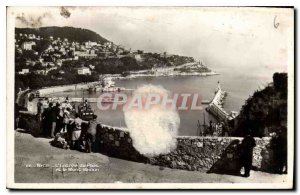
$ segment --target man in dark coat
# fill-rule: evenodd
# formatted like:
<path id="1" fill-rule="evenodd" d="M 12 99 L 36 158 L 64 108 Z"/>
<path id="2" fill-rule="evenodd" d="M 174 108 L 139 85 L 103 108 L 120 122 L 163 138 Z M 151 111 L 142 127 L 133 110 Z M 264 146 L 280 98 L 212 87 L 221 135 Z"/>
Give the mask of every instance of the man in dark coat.
<path id="1" fill-rule="evenodd" d="M 279 149 L 279 157 L 280 155 L 279 162 L 279 172 L 280 174 L 285 173 L 286 175 L 287 171 L 287 136 L 286 131 L 288 130 L 284 129 L 286 130 L 280 130 L 278 140 L 279 138 L 279 144 L 281 147 Z"/>
<path id="2" fill-rule="evenodd" d="M 250 131 L 249 131 L 242 141 L 241 146 L 241 163 L 245 170 L 245 174 L 242 176 L 247 177 L 251 176 L 250 175 L 250 171 L 252 166 L 253 150 L 253 149 L 256 145 L 254 138 L 251 135 Z"/>
<path id="3" fill-rule="evenodd" d="M 45 137 L 49 137 L 50 136 L 51 124 L 50 118 L 50 114 L 52 107 L 53 104 L 50 101 L 48 108 L 44 109 L 43 113 L 42 114 L 42 128 L 43 128 L 42 130 L 43 134 Z"/>
<path id="4" fill-rule="evenodd" d="M 274 133 L 276 134 L 272 137 L 270 144 L 271 148 L 273 151 L 274 156 L 273 157 L 273 164 L 274 172 L 277 173 L 282 174 L 287 172 L 287 143 L 286 128 L 285 131 L 281 130 L 279 130 L 278 134 Z"/>
<path id="5" fill-rule="evenodd" d="M 50 109 L 49 118 L 51 126 L 51 128 L 50 137 L 53 138 L 55 137 L 56 127 L 59 114 L 60 108 L 59 110 L 59 105 L 57 102 L 56 106 L 52 107 L 51 111 Z"/>
<path id="6" fill-rule="evenodd" d="M 212 135 L 213 133 L 213 123 L 214 122 L 210 121 L 209 126 L 209 135 Z"/>

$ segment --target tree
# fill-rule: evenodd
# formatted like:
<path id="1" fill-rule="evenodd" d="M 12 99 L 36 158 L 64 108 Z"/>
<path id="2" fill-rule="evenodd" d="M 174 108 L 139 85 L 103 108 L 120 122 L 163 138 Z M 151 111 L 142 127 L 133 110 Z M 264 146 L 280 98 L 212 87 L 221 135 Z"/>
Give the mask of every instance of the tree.
<path id="1" fill-rule="evenodd" d="M 51 44 L 49 40 L 47 39 L 43 39 L 39 41 L 37 41 L 36 47 L 35 45 L 35 50 L 40 53 L 44 52 L 50 45 Z"/>
<path id="2" fill-rule="evenodd" d="M 124 67 L 123 66 L 124 71 L 133 70 L 135 70 L 139 68 L 138 64 L 135 58 L 134 58 L 127 56 L 125 57 L 120 58 L 121 62 L 122 62 Z"/>
<path id="3" fill-rule="evenodd" d="M 24 50 L 22 56 L 24 58 L 28 60 L 37 61 L 39 58 L 39 56 L 33 53 L 35 52 L 32 50 Z"/>
<path id="4" fill-rule="evenodd" d="M 41 75 L 36 75 L 30 74 L 29 78 L 28 76 L 29 81 L 29 85 L 31 87 L 29 88 L 36 89 L 46 86 L 45 84 L 45 80 L 46 80 L 45 76 Z"/>

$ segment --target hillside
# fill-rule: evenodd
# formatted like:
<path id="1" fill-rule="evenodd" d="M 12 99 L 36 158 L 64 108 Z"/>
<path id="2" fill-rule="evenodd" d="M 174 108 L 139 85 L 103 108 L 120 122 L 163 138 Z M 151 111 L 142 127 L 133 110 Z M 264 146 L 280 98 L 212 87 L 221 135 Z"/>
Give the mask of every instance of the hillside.
<path id="1" fill-rule="evenodd" d="M 86 29 L 70 27 L 57 27 L 53 26 L 51 27 L 31 28 L 15 28 L 15 34 L 20 34 L 18 33 L 27 34 L 35 34 L 36 36 L 47 37 L 53 36 L 55 38 L 59 37 L 62 38 L 66 38 L 70 41 L 75 41 L 80 43 L 88 41 L 102 42 L 100 43 L 102 44 L 109 41 L 98 34 L 90 30 Z"/>
<path id="2" fill-rule="evenodd" d="M 251 130 L 254 136 L 260 136 L 258 137 L 266 136 L 270 133 L 275 132 L 279 132 L 281 129 L 286 131 L 287 123 L 287 73 L 275 73 L 273 76 L 273 82 L 263 89 L 255 92 L 246 102 L 244 106 L 243 106 L 239 115 L 236 119 L 237 124 L 233 135 L 238 136 L 244 136 L 248 130 Z"/>
<path id="3" fill-rule="evenodd" d="M 159 53 L 144 52 L 143 50 L 132 51 L 122 46 L 108 41 L 93 31 L 85 29 L 69 27 L 43 27 L 39 28 L 15 28 L 15 62 L 16 80 L 15 84 L 16 90 L 29 88 L 34 89 L 50 86 L 73 84 L 83 82 L 90 82 L 99 80 L 99 76 L 103 74 L 116 74 L 124 76 L 131 76 L 131 73 L 137 72 L 138 76 L 155 76 L 196 75 L 203 76 L 212 75 L 212 71 L 207 68 L 204 64 L 198 62 L 192 57 L 169 54 L 167 52 Z M 87 69 L 85 73 L 78 72 L 78 68 L 83 68 Z M 148 71 L 148 74 L 140 74 L 140 71 Z M 190 64 L 189 66 L 181 66 L 184 64 Z M 191 64 L 196 64 L 194 67 Z"/>

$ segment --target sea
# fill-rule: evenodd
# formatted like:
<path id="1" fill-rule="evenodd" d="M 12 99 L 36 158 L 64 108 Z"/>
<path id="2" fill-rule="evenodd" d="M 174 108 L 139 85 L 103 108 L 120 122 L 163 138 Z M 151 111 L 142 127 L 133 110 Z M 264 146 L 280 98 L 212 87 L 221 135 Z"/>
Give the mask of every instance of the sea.
<path id="1" fill-rule="evenodd" d="M 239 112 L 246 100 L 257 90 L 263 89 L 266 86 L 271 82 L 273 73 L 272 70 L 265 71 L 265 74 L 251 74 L 248 72 L 240 71 L 224 68 L 217 68 L 213 70 L 220 74 L 219 75 L 205 76 L 180 76 L 158 77 L 144 77 L 129 79 L 125 79 L 115 80 L 117 86 L 131 89 L 135 89 L 141 86 L 149 84 L 157 86 L 161 86 L 171 92 L 176 93 L 195 93 L 199 94 L 199 100 L 210 100 L 214 97 L 215 91 L 217 87 L 217 83 L 220 82 L 221 89 L 227 91 L 227 95 L 223 107 L 229 113 L 235 111 Z M 178 132 L 179 135 L 193 136 L 198 134 L 198 124 L 202 125 L 204 124 L 208 125 L 209 121 L 217 122 L 215 117 L 206 112 L 206 109 L 200 110 L 189 110 L 179 111 L 180 121 L 180 126 Z M 96 103 L 91 103 L 92 108 L 98 116 L 98 120 L 103 123 L 108 125 L 126 127 L 126 124 L 124 118 L 124 113 L 122 109 L 112 110 L 101 110 L 98 108 Z M 62 97 L 94 97 L 92 98 L 98 97 L 103 93 L 99 92 L 90 92 L 86 91 L 76 91 L 62 92 L 51 94 L 51 96 Z M 126 92 L 128 96 L 131 96 L 132 92 Z M 203 106 L 205 108 L 204 103 Z"/>

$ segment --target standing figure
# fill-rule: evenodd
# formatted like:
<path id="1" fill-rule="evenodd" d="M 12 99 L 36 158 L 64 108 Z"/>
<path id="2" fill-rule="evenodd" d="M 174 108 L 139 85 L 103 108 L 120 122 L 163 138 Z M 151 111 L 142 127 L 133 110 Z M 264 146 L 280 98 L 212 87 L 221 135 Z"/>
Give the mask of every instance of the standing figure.
<path id="1" fill-rule="evenodd" d="M 52 107 L 52 106 L 53 105 L 51 101 L 48 105 L 48 108 L 44 109 L 43 113 L 42 114 L 42 132 L 45 137 L 49 137 L 50 135 L 51 125 L 50 118 L 50 114 Z"/>
<path id="2" fill-rule="evenodd" d="M 278 152 L 280 157 L 278 163 L 279 161 L 279 174 L 286 174 L 287 172 L 287 138 L 286 129 L 284 130 L 281 129 L 279 132 L 279 134 L 278 138 L 280 147 Z"/>
<path id="3" fill-rule="evenodd" d="M 93 119 L 89 121 L 89 126 L 87 130 L 87 151 L 88 153 L 93 152 L 95 152 L 96 147 L 95 149 L 96 133 L 98 131 L 96 131 L 98 123 L 97 122 L 97 115 L 94 114 L 93 117 Z"/>
<path id="4" fill-rule="evenodd" d="M 41 110 L 43 110 L 42 106 L 43 106 L 41 99 L 39 99 L 37 103 L 37 113 L 36 117 L 37 123 L 39 127 L 39 132 L 37 132 L 38 134 L 43 136 L 44 133 L 43 132 L 42 116 L 43 111 Z"/>
<path id="5" fill-rule="evenodd" d="M 42 101 L 40 98 L 37 103 L 37 110 L 38 122 L 41 122 L 41 116 L 43 111 L 43 107 L 41 106 L 43 106 Z"/>
<path id="6" fill-rule="evenodd" d="M 227 122 L 222 121 L 222 136 L 228 137 L 229 135 L 229 127 Z"/>
<path id="7" fill-rule="evenodd" d="M 15 107 L 15 113 L 14 111 L 15 117 L 15 129 L 19 128 L 18 127 L 19 120 L 20 116 L 19 118 L 20 112 L 20 108 L 18 104 L 16 102 L 15 105 L 14 109 Z"/>
<path id="8" fill-rule="evenodd" d="M 63 111 L 63 125 L 61 131 L 61 132 L 66 133 L 67 133 L 67 127 L 69 123 L 70 117 L 70 109 L 68 108 L 64 108 L 62 109 Z"/>
<path id="9" fill-rule="evenodd" d="M 213 123 L 214 122 L 210 121 L 209 126 L 209 133 L 207 134 L 212 135 L 213 133 Z"/>
<path id="10" fill-rule="evenodd" d="M 61 105 L 63 104 L 59 104 L 57 105 L 58 107 L 58 111 L 57 122 L 56 133 L 61 131 L 64 126 L 63 119 L 64 121 L 64 112 L 65 108 Z"/>
<path id="11" fill-rule="evenodd" d="M 85 121 L 84 121 L 80 118 L 78 113 L 75 114 L 75 119 L 73 119 L 70 123 L 75 125 L 73 131 L 72 130 L 71 141 L 71 149 L 76 149 L 78 145 L 78 140 L 80 139 L 81 133 L 81 127 L 82 123 L 89 123 Z"/>
<path id="12" fill-rule="evenodd" d="M 256 145 L 254 138 L 252 137 L 250 131 L 244 138 L 242 141 L 241 146 L 241 163 L 243 168 L 244 166 L 245 172 L 244 177 L 249 177 L 250 175 L 250 171 L 252 166 L 253 150 L 253 149 Z"/>
<path id="13" fill-rule="evenodd" d="M 270 143 L 271 148 L 273 152 L 273 170 L 275 173 L 282 174 L 287 172 L 287 138 L 286 133 L 285 133 L 281 130 L 279 130 L 278 134 L 274 132 L 271 140 Z"/>
<path id="14" fill-rule="evenodd" d="M 51 126 L 51 128 L 50 137 L 53 138 L 55 137 L 55 134 L 57 122 L 60 109 L 59 110 L 59 105 L 57 102 L 56 106 L 52 107 L 50 111 L 49 118 Z"/>

